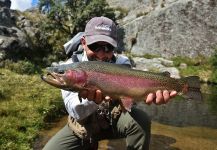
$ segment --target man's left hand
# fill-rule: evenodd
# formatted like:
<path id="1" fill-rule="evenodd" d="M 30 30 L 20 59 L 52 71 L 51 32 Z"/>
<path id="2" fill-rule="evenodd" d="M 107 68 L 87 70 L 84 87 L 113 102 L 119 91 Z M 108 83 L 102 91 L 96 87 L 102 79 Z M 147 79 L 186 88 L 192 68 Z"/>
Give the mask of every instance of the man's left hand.
<path id="1" fill-rule="evenodd" d="M 177 91 L 171 91 L 165 90 L 163 91 L 159 90 L 155 93 L 152 93 L 148 94 L 147 98 L 144 100 L 146 104 L 150 104 L 149 105 L 153 103 L 155 103 L 157 105 L 164 104 L 168 103 L 171 99 L 172 98 L 176 96 L 177 95 Z"/>

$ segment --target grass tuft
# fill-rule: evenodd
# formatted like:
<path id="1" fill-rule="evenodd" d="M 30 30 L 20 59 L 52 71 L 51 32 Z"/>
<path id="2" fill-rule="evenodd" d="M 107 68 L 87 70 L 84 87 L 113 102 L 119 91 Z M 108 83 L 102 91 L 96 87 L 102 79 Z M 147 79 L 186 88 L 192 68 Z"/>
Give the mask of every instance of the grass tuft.
<path id="1" fill-rule="evenodd" d="M 39 130 L 45 127 L 45 121 L 50 121 L 55 118 L 57 118 L 60 113 L 65 111 L 59 89 L 54 88 L 44 83 L 40 78 L 40 74 L 30 75 L 22 75 L 11 71 L 7 69 L 0 68 L 0 146 L 2 150 L 11 149 L 9 150 L 17 149 L 21 149 L 23 150 L 32 148 L 32 144 L 37 136 Z"/>

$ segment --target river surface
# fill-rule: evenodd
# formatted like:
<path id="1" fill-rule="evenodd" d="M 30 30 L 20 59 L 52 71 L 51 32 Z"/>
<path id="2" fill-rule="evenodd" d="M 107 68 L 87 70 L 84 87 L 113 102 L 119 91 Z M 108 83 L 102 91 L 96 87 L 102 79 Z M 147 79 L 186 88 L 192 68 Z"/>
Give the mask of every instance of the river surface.
<path id="1" fill-rule="evenodd" d="M 203 101 L 191 100 L 186 100 L 181 98 L 172 100 L 168 104 L 156 106 L 157 105 L 151 105 L 149 106 L 142 103 L 138 104 L 138 108 L 145 110 L 152 120 L 152 135 L 150 147 L 151 150 L 217 150 L 217 86 L 212 86 L 202 85 Z M 52 128 L 48 130 L 41 131 L 39 139 L 35 142 L 34 147 L 35 150 L 41 149 L 50 137 L 58 131 L 61 127 L 65 125 L 67 119 L 64 117 L 57 122 L 53 123 Z M 118 140 L 106 140 L 100 141 L 99 150 L 121 150 L 126 148 L 124 139 L 120 139 Z"/>
<path id="2" fill-rule="evenodd" d="M 165 105 L 158 105 L 160 106 L 154 105 L 148 106 L 141 103 L 138 107 L 139 107 L 147 112 L 148 114 L 152 119 L 153 120 L 163 124 L 182 127 L 189 126 L 196 126 L 207 127 L 217 129 L 217 86 L 209 86 L 204 84 L 202 87 L 203 96 L 203 100 L 199 101 L 200 100 L 187 100 L 182 98 L 178 99 L 174 99 L 174 100 Z"/>

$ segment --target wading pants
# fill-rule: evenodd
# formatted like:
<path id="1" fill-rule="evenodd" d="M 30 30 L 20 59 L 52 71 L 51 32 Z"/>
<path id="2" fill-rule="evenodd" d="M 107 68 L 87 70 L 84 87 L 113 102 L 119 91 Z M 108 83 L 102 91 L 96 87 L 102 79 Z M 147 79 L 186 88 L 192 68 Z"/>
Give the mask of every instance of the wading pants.
<path id="1" fill-rule="evenodd" d="M 131 112 L 122 113 L 119 118 L 116 125 L 115 136 L 117 138 L 121 138 L 125 137 L 126 139 L 126 144 L 127 150 L 147 150 L 149 149 L 150 137 L 150 120 L 145 112 L 139 109 L 135 108 L 133 108 Z M 76 136 L 68 125 L 65 126 L 65 127 L 60 130 L 57 134 L 50 139 L 43 149 L 44 150 L 77 150 L 94 149 L 91 146 L 90 141 L 85 141 Z"/>

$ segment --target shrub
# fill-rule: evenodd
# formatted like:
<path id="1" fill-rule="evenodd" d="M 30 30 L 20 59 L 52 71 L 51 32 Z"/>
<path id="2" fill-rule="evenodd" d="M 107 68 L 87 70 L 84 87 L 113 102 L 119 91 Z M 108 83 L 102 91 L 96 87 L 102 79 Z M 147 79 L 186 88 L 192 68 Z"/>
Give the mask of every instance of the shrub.
<path id="1" fill-rule="evenodd" d="M 5 60 L 4 63 L 4 67 L 11 70 L 11 71 L 21 74 L 28 74 L 28 75 L 32 74 L 39 73 L 41 72 L 40 68 L 30 62 L 25 60 L 21 60 L 17 62 L 13 62 L 9 60 Z"/>
<path id="2" fill-rule="evenodd" d="M 216 47 L 214 54 L 214 56 L 213 54 L 210 60 L 211 65 L 212 67 L 212 71 L 213 73 L 212 74 L 211 81 L 215 83 L 217 83 L 217 49 Z"/>

